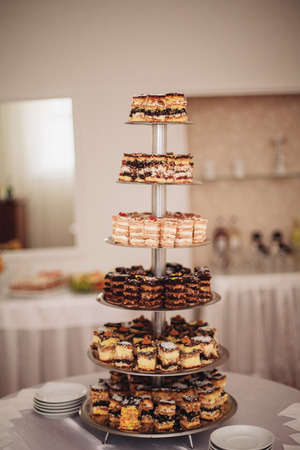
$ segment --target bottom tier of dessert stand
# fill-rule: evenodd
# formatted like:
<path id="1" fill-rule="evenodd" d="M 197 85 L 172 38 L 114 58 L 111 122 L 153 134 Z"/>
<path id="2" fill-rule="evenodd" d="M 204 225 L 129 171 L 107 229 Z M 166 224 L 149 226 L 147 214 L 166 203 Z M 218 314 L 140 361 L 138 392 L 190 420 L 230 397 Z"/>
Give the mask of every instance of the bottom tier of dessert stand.
<path id="1" fill-rule="evenodd" d="M 92 417 L 91 400 L 87 399 L 82 406 L 80 412 L 80 416 L 85 423 L 101 431 L 105 431 L 105 436 L 102 443 L 106 444 L 110 434 L 143 438 L 164 438 L 171 437 L 188 436 L 191 449 L 194 448 L 192 437 L 193 434 L 208 430 L 216 427 L 228 420 L 237 412 L 237 402 L 230 394 L 227 403 L 228 408 L 222 417 L 218 420 L 200 427 L 187 430 L 179 429 L 173 432 L 163 433 L 156 433 L 154 432 L 144 433 L 129 431 L 124 431 L 101 424 L 95 421 Z M 205 365 L 193 369 L 179 370 L 172 372 L 164 372 L 160 371 L 152 372 L 144 372 L 133 369 L 129 370 L 119 368 L 99 360 L 94 356 L 90 348 L 87 352 L 88 358 L 95 364 L 110 371 L 112 370 L 130 375 L 147 376 L 153 378 L 153 385 L 158 387 L 162 385 L 163 378 L 167 376 L 177 376 L 193 374 L 201 372 L 209 371 L 224 364 L 229 359 L 229 353 L 227 349 L 219 344 L 219 356 L 210 364 Z M 165 309 L 158 311 L 152 311 L 152 322 L 156 336 L 161 334 L 164 328 L 166 313 Z M 211 302 L 218 302 L 221 298 L 219 294 L 213 293 Z M 101 294 L 96 300 L 102 304 L 106 303 L 103 298 Z M 108 304 L 105 306 L 114 306 Z"/>
<path id="2" fill-rule="evenodd" d="M 101 431 L 105 431 L 105 436 L 102 442 L 104 446 L 107 442 L 110 434 L 133 437 L 138 438 L 167 438 L 183 436 L 188 436 L 189 440 L 190 446 L 193 450 L 194 446 L 192 438 L 192 434 L 194 434 L 208 430 L 216 427 L 228 420 L 236 413 L 238 407 L 235 399 L 229 394 L 228 402 L 228 410 L 219 420 L 205 425 L 201 427 L 188 430 L 182 430 L 174 432 L 162 433 L 144 433 L 129 431 L 131 432 L 123 431 L 106 426 L 94 421 L 91 414 L 91 402 L 88 398 L 83 404 L 79 413 L 83 421 L 88 425 Z"/>

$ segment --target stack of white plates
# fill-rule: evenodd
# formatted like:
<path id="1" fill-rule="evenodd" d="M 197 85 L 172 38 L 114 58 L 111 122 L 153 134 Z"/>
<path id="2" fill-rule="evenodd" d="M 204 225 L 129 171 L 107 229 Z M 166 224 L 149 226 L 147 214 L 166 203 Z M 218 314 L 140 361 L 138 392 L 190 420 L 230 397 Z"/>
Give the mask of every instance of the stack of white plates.
<path id="1" fill-rule="evenodd" d="M 75 383 L 58 383 L 54 382 L 52 383 L 48 383 L 37 391 L 34 396 L 33 403 L 33 408 L 36 413 L 46 416 L 49 418 L 62 418 L 70 416 L 78 412 L 83 402 L 86 398 L 87 390 L 86 386 Z"/>
<path id="2" fill-rule="evenodd" d="M 273 446 L 274 436 L 270 431 L 256 426 L 240 425 L 233 426 L 229 426 L 218 429 L 211 433 L 209 444 L 209 450 L 271 450 Z"/>

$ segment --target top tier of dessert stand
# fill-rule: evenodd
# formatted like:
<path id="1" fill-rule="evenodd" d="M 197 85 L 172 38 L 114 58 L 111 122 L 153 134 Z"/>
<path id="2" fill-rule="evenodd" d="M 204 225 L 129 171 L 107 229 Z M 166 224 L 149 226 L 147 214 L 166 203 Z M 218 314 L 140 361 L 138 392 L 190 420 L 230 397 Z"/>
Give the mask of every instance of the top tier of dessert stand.
<path id="1" fill-rule="evenodd" d="M 234 398 L 229 396 L 230 409 L 228 413 L 216 422 L 200 428 L 177 432 L 152 434 L 126 432 L 108 427 L 95 422 L 91 419 L 89 411 L 89 401 L 85 402 L 80 412 L 81 416 L 86 423 L 105 432 L 105 437 L 102 444 L 106 444 L 110 433 L 115 434 L 138 437 L 155 438 L 167 438 L 186 435 L 188 436 L 191 448 L 194 448 L 192 438 L 192 434 L 207 430 L 216 426 L 216 423 L 220 424 L 234 415 L 237 409 L 237 404 Z M 135 125 L 152 125 L 152 154 L 167 154 L 167 125 L 187 125 L 191 122 L 138 122 L 130 121 L 126 124 Z M 152 377 L 154 386 L 158 387 L 162 385 L 163 377 L 172 375 L 179 376 L 183 374 L 196 373 L 214 368 L 225 363 L 229 356 L 228 352 L 224 347 L 220 346 L 220 357 L 214 363 L 209 366 L 200 367 L 192 370 L 177 371 L 176 373 L 145 373 L 129 371 L 115 367 L 113 368 L 115 371 L 130 374 L 135 373 L 139 375 L 145 375 Z M 146 183 L 151 185 L 152 193 L 152 197 L 151 214 L 155 217 L 165 217 L 166 213 L 166 193 L 167 185 L 181 185 L 202 184 L 199 180 L 191 183 L 182 183 L 178 184 L 174 183 Z M 166 248 L 151 248 L 151 268 L 154 275 L 160 277 L 165 274 L 166 266 Z M 152 319 L 153 335 L 158 336 L 163 333 L 166 321 L 166 311 L 169 309 L 165 309 L 152 311 Z M 111 370 L 112 367 L 95 359 L 89 349 L 88 356 L 94 363 Z M 106 302 L 101 295 L 96 298 L 98 302 L 107 306 L 115 307 Z M 216 293 L 212 293 L 212 300 L 209 304 L 216 303 L 221 297 Z M 107 243 L 115 245 L 111 238 L 106 238 Z M 209 244 L 208 240 L 201 244 L 197 244 L 197 246 Z M 193 308 L 206 305 L 205 304 L 189 307 Z M 127 184 L 134 184 L 131 182 L 124 182 Z M 125 309 L 121 306 L 114 306 L 123 309 Z"/>

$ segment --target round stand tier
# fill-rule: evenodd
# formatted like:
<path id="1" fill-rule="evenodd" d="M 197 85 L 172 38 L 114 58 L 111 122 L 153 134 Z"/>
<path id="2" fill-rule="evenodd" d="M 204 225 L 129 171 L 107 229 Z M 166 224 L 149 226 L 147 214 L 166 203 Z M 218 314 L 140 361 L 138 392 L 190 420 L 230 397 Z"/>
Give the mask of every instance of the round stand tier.
<path id="1" fill-rule="evenodd" d="M 204 303 L 200 303 L 196 305 L 192 306 L 189 306 L 182 308 L 175 309 L 161 308 L 150 310 L 149 308 L 145 309 L 136 307 L 132 308 L 127 308 L 121 305 L 116 305 L 112 303 L 107 302 L 104 298 L 104 295 L 105 294 L 101 293 L 96 297 L 96 301 L 101 304 L 108 307 L 114 307 L 112 308 L 131 310 L 136 311 L 140 311 L 144 312 L 149 311 L 154 312 L 158 311 L 173 312 L 175 313 L 182 310 L 186 310 L 213 305 L 221 300 L 221 296 L 217 293 L 216 292 L 212 292 L 212 299 Z"/>
<path id="2" fill-rule="evenodd" d="M 113 241 L 111 236 L 108 237 L 103 240 L 108 244 L 122 247 L 135 248 L 139 248 L 144 249 L 148 248 L 149 249 L 153 248 L 158 249 L 163 249 L 167 250 L 171 249 L 176 249 L 191 248 L 196 247 L 209 245 L 212 242 L 208 239 L 203 242 L 204 243 L 197 244 L 193 244 L 188 246 L 178 247 L 154 247 L 138 246 L 134 246 L 123 244 L 116 243 Z"/>
<path id="3" fill-rule="evenodd" d="M 203 183 L 202 181 L 198 180 L 194 180 L 190 182 L 181 182 L 183 183 L 176 182 L 178 183 L 172 182 L 174 183 L 168 182 L 170 183 L 162 182 L 147 182 L 141 181 L 143 182 L 133 181 L 125 181 L 117 180 L 116 183 L 124 184 L 131 185 L 129 184 L 142 185 L 150 185 L 155 186 L 153 185 L 170 186 L 185 186 L 198 185 L 202 185 Z"/>
<path id="4" fill-rule="evenodd" d="M 177 371 L 173 372 L 165 372 L 161 371 L 151 372 L 144 372 L 136 370 L 130 370 L 122 369 L 117 367 L 112 364 L 108 364 L 99 360 L 95 358 L 90 348 L 87 353 L 90 360 L 94 363 L 110 371 L 115 371 L 131 375 L 135 375 L 151 377 L 161 377 L 178 376 L 198 373 L 201 372 L 208 371 L 224 364 L 229 358 L 229 353 L 227 349 L 219 344 L 219 358 L 212 363 L 204 366 L 191 369 L 181 369 Z"/>
<path id="5" fill-rule="evenodd" d="M 194 123 L 189 121 L 183 122 L 165 121 L 164 122 L 154 121 L 126 121 L 125 124 L 134 125 L 144 125 L 157 126 L 176 125 L 191 125 Z"/>
<path id="6" fill-rule="evenodd" d="M 84 422 L 89 425 L 99 430 L 109 433 L 123 436 L 127 436 L 143 438 L 164 438 L 175 437 L 193 434 L 209 430 L 218 426 L 224 422 L 228 420 L 236 413 L 237 409 L 237 402 L 233 397 L 229 395 L 228 404 L 229 402 L 230 407 L 229 411 L 225 414 L 219 420 L 207 425 L 197 428 L 189 430 L 183 430 L 175 432 L 163 433 L 148 433 L 128 432 L 108 427 L 109 426 L 102 425 L 94 421 L 91 416 L 91 402 L 88 398 L 83 404 L 80 411 L 80 415 Z M 106 443 L 108 435 L 106 439 L 104 443 Z"/>

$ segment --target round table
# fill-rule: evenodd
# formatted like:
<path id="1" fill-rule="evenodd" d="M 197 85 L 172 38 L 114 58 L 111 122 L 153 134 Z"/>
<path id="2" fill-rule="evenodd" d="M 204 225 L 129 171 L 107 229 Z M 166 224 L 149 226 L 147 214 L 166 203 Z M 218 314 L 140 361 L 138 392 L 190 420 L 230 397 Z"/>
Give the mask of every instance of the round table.
<path id="1" fill-rule="evenodd" d="M 21 417 L 12 421 L 15 426 L 5 430 L 13 441 L 9 446 L 9 450 L 20 450 L 24 449 L 37 450 L 47 450 L 72 448 L 72 450 L 80 450 L 119 449 L 128 450 L 142 447 L 146 449 L 156 448 L 177 450 L 190 448 L 188 436 L 155 439 L 126 437 L 110 434 L 106 446 L 102 442 L 105 437 L 105 433 L 85 424 L 78 414 L 68 418 L 52 420 L 37 414 L 32 410 L 24 410 Z M 300 401 L 300 391 L 282 384 L 254 377 L 224 371 L 227 375 L 226 390 L 237 400 L 238 409 L 235 415 L 221 426 L 240 424 L 260 426 L 272 432 L 275 436 L 274 449 L 278 450 L 283 448 L 283 444 L 297 444 L 289 436 L 296 432 L 283 424 L 292 419 L 277 415 L 290 404 Z M 62 379 L 58 381 L 78 382 L 88 386 L 97 382 L 99 377 L 109 377 L 108 372 L 103 370 L 94 373 Z M 212 430 L 208 430 L 191 435 L 195 449 L 203 450 L 208 448 L 209 437 Z"/>

